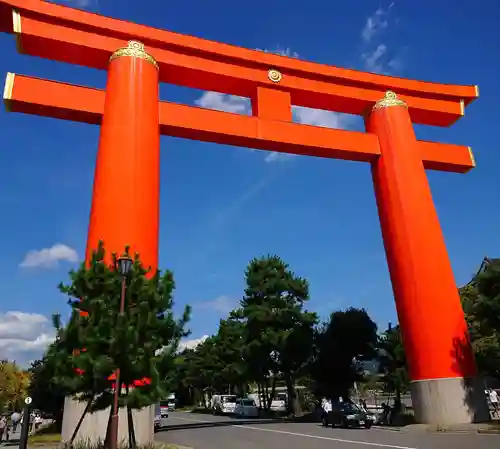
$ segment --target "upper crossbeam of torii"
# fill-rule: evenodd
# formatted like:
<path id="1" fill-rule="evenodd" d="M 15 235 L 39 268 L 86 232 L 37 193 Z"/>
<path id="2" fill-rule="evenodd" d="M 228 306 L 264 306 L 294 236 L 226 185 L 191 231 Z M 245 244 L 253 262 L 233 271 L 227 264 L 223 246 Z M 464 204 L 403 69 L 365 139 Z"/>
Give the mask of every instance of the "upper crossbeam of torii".
<path id="1" fill-rule="evenodd" d="M 242 48 L 131 23 L 39 0 L 1 0 L 0 5 L 0 31 L 15 33 L 19 51 L 25 54 L 105 70 L 111 54 L 131 39 L 139 39 L 158 62 L 160 81 L 195 88 L 248 97 L 252 100 L 253 118 L 164 102 L 160 106 L 161 131 L 169 135 L 277 151 L 353 160 L 370 161 L 379 154 L 378 141 L 373 135 L 350 131 L 325 129 L 292 123 L 289 108 L 294 105 L 360 115 L 364 115 L 387 90 L 393 90 L 408 106 L 412 122 L 438 126 L 449 126 L 464 115 L 464 108 L 479 96 L 477 86 L 463 86 L 424 82 L 333 67 Z M 99 124 L 104 102 L 104 92 L 96 89 L 10 74 L 6 83 L 5 97 L 9 110 Z M 469 146 L 465 146 L 420 142 L 421 154 L 426 168 L 463 173 L 475 165 Z"/>

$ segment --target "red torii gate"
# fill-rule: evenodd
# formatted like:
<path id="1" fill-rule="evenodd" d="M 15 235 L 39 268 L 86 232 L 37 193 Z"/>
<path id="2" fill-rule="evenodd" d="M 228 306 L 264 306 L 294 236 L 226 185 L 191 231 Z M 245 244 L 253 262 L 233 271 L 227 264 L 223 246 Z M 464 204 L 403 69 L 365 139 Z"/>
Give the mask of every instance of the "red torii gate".
<path id="1" fill-rule="evenodd" d="M 139 253 L 144 264 L 156 268 L 158 263 L 160 134 L 282 152 L 366 162 L 370 163 L 387 258 L 412 381 L 412 398 L 418 421 L 426 423 L 455 423 L 489 419 L 481 384 L 475 382 L 476 369 L 457 289 L 424 169 L 464 173 L 476 166 L 470 147 L 416 140 L 412 123 L 448 127 L 464 115 L 464 108 L 478 97 L 478 87 L 430 83 L 338 68 L 241 48 L 122 21 L 38 0 L 0 0 L 0 31 L 14 33 L 20 53 L 109 71 L 106 91 L 8 73 L 4 98 L 8 110 L 101 125 L 86 253 L 87 257 L 100 239 L 105 240 L 108 251 L 121 251 L 126 244 Z M 251 98 L 253 115 L 245 116 L 159 101 L 158 82 L 164 82 Z M 292 105 L 302 106 L 365 116 L 366 133 L 322 128 L 292 123 Z"/>

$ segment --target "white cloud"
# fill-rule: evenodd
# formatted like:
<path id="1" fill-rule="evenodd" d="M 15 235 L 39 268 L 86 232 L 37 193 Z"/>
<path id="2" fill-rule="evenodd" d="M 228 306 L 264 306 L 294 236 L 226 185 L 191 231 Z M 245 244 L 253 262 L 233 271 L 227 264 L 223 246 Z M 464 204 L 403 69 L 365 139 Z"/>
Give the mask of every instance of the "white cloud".
<path id="1" fill-rule="evenodd" d="M 266 163 L 281 162 L 287 161 L 296 156 L 295 154 L 284 153 L 276 152 L 271 152 L 267 153 L 264 159 Z"/>
<path id="2" fill-rule="evenodd" d="M 371 72 L 375 72 L 379 73 L 384 72 L 385 68 L 383 61 L 384 57 L 387 52 L 387 46 L 383 44 L 379 44 L 375 49 L 375 50 L 370 53 L 364 53 L 362 56 L 366 69 Z"/>
<path id="3" fill-rule="evenodd" d="M 388 12 L 381 8 L 380 8 L 375 11 L 375 13 L 368 17 L 366 20 L 365 26 L 363 28 L 361 34 L 363 41 L 370 42 L 376 35 L 382 31 L 387 28 L 388 24 L 387 16 Z M 392 7 L 392 3 L 390 7 Z"/>
<path id="4" fill-rule="evenodd" d="M 365 70 L 373 73 L 390 74 L 402 70 L 402 62 L 399 56 L 392 56 L 390 49 L 385 43 L 381 41 L 380 37 L 383 33 L 390 25 L 399 23 L 399 18 L 391 19 L 390 15 L 390 11 L 396 3 L 392 2 L 386 9 L 380 8 L 376 10 L 374 14 L 368 17 L 364 26 L 361 32 L 362 39 L 364 44 L 365 51 L 362 53 L 361 58 Z"/>
<path id="5" fill-rule="evenodd" d="M 9 311 L 5 313 L 0 313 L 0 359 L 16 360 L 21 365 L 26 366 L 31 361 L 41 357 L 49 344 L 53 342 L 55 337 L 55 332 L 49 319 L 42 315 L 34 313 L 28 313 L 17 311 Z"/>
<path id="6" fill-rule="evenodd" d="M 362 30 L 361 35 L 363 41 L 368 43 L 375 37 L 388 27 L 389 23 L 389 14 L 391 10 L 395 4 L 395 2 L 391 2 L 387 9 L 379 8 L 370 16 L 366 20 L 365 25 Z"/>
<path id="7" fill-rule="evenodd" d="M 91 8 L 95 6 L 98 7 L 99 5 L 99 0 L 63 0 L 58 3 L 62 3 L 69 4 L 77 8 L 83 9 L 87 9 Z"/>
<path id="8" fill-rule="evenodd" d="M 39 267 L 44 268 L 50 268 L 58 265 L 58 261 L 64 261 L 72 263 L 78 262 L 79 258 L 77 252 L 72 248 L 66 245 L 58 243 L 49 248 L 45 248 L 38 250 L 32 250 L 27 253 L 20 265 L 21 268 L 35 268 Z"/>
<path id="9" fill-rule="evenodd" d="M 221 111 L 249 115 L 251 108 L 250 99 L 233 95 L 229 95 L 210 91 L 206 91 L 201 97 L 195 101 L 195 104 L 201 107 Z"/>
<path id="10" fill-rule="evenodd" d="M 341 129 L 347 127 L 349 120 L 347 115 L 328 111 L 303 107 L 295 106 L 293 109 L 294 118 L 296 122 L 303 124 L 322 127 Z"/>
<path id="11" fill-rule="evenodd" d="M 286 48 L 282 49 L 278 48 L 273 50 L 267 49 L 256 49 L 256 50 L 265 52 L 267 53 L 271 53 L 287 57 L 295 58 L 299 58 L 299 54 L 289 48 Z"/>
<path id="12" fill-rule="evenodd" d="M 295 122 L 306 125 L 339 129 L 349 128 L 351 119 L 349 115 L 329 111 L 296 106 L 292 106 L 293 118 Z M 265 160 L 267 163 L 278 162 L 284 162 L 295 156 L 294 154 L 281 153 L 277 152 L 271 152 L 266 155 Z"/>
<path id="13" fill-rule="evenodd" d="M 220 296 L 212 300 L 197 303 L 193 304 L 193 308 L 204 309 L 210 309 L 215 311 L 222 315 L 225 315 L 232 311 L 237 305 L 237 302 L 233 299 L 227 296 Z"/>
<path id="14" fill-rule="evenodd" d="M 207 335 L 203 335 L 202 337 L 194 339 L 189 339 L 181 341 L 178 348 L 179 352 L 184 350 L 187 349 L 194 349 L 205 341 L 205 340 L 210 337 Z"/>

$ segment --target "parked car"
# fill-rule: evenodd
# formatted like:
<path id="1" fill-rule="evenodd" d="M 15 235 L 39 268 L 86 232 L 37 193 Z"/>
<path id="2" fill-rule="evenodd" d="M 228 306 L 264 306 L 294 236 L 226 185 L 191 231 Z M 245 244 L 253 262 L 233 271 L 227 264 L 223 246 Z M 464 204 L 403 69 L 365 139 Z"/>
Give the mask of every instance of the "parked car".
<path id="1" fill-rule="evenodd" d="M 236 404 L 236 395 L 213 395 L 211 403 L 212 412 L 215 416 L 215 414 L 233 414 L 235 410 Z"/>
<path id="2" fill-rule="evenodd" d="M 355 404 L 347 402 L 338 403 L 332 404 L 332 410 L 322 416 L 322 425 L 327 428 L 330 424 L 332 427 L 339 426 L 349 428 L 365 427 L 365 428 L 370 429 L 375 421 L 375 417 L 372 413 L 363 411 Z"/>
<path id="3" fill-rule="evenodd" d="M 168 418 L 169 414 L 169 405 L 168 401 L 160 401 L 159 405 L 160 409 L 160 414 L 162 418 Z"/>
<path id="4" fill-rule="evenodd" d="M 156 431 L 166 426 L 166 420 L 169 416 L 168 411 L 169 413 L 168 407 L 164 405 L 163 406 L 161 401 L 160 403 L 155 405 L 154 429 Z"/>
<path id="5" fill-rule="evenodd" d="M 160 429 L 161 427 L 161 409 L 160 404 L 156 404 L 155 406 L 154 425 L 154 430 L 156 431 Z"/>
<path id="6" fill-rule="evenodd" d="M 169 411 L 175 411 L 176 405 L 176 400 L 175 393 L 171 393 L 166 399 Z"/>
<path id="7" fill-rule="evenodd" d="M 259 417 L 259 410 L 254 400 L 247 398 L 237 399 L 234 414 L 239 417 Z"/>

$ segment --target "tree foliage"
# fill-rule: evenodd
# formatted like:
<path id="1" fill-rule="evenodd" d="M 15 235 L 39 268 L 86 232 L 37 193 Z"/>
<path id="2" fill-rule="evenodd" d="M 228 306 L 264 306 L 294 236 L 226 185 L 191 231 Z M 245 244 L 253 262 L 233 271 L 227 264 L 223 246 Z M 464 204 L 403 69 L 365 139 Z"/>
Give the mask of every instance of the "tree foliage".
<path id="1" fill-rule="evenodd" d="M 339 397 L 348 398 L 354 382 L 363 380 L 363 371 L 360 362 L 374 358 L 376 354 L 377 340 L 377 327 L 364 309 L 349 308 L 344 311 L 336 311 L 331 314 L 328 321 L 317 330 L 315 341 L 315 350 L 314 359 L 311 366 L 311 373 L 314 383 L 314 388 L 317 395 L 334 399 Z"/>
<path id="2" fill-rule="evenodd" d="M 6 360 L 0 360 L 0 413 L 4 409 L 15 410 L 19 410 L 22 408 L 24 399 L 26 397 L 30 379 L 29 373 L 22 369 L 14 362 L 10 362 Z"/>
<path id="3" fill-rule="evenodd" d="M 54 365 L 56 359 L 53 355 L 53 351 L 56 350 L 57 343 L 53 343 L 49 348 L 47 353 L 42 359 L 32 362 L 29 371 L 31 376 L 31 380 L 29 388 L 29 396 L 33 399 L 32 407 L 42 412 L 49 417 L 55 420 L 58 425 L 62 426 L 62 419 L 65 397 L 71 393 L 62 382 L 58 382 L 58 367 Z"/>
<path id="4" fill-rule="evenodd" d="M 379 342 L 379 352 L 378 356 L 379 364 L 379 369 L 384 386 L 384 391 L 395 394 L 396 400 L 395 405 L 398 410 L 401 406 L 401 395 L 405 393 L 409 390 L 410 382 L 408 372 L 407 362 L 400 329 L 399 325 L 392 327 L 390 324 L 388 328 L 380 337 Z"/>
<path id="5" fill-rule="evenodd" d="M 245 295 L 240 304 L 240 309 L 233 315 L 244 324 L 245 333 L 244 356 L 251 368 L 251 376 L 253 380 L 267 386 L 270 376 L 275 380 L 278 376 L 282 378 L 287 388 L 289 400 L 289 411 L 294 413 L 296 406 L 295 381 L 304 369 L 309 359 L 313 342 L 314 328 L 317 322 L 317 315 L 304 309 L 309 297 L 309 286 L 307 280 L 296 275 L 290 270 L 288 265 L 277 256 L 268 256 L 250 261 L 245 273 L 246 283 Z"/>
<path id="6" fill-rule="evenodd" d="M 500 263 L 489 263 L 483 272 L 478 275 L 472 282 L 460 290 L 460 294 L 469 329 L 471 343 L 474 350 L 479 371 L 486 375 L 500 380 Z"/>
<path id="7" fill-rule="evenodd" d="M 143 268 L 137 254 L 127 280 L 125 313 L 119 314 L 122 278 L 116 267 L 116 257 L 106 258 L 104 247 L 101 243 L 88 265 L 82 264 L 78 270 L 70 272 L 70 282 L 59 286 L 61 292 L 68 296 L 72 312 L 67 326 L 62 326 L 59 317 L 55 319 L 57 339 L 47 353 L 46 360 L 55 370 L 55 382 L 65 390 L 79 399 L 91 402 L 91 410 L 105 409 L 112 404 L 112 380 L 115 372 L 119 368 L 121 382 L 125 387 L 136 384 L 137 388 L 128 389 L 120 395 L 119 404 L 130 409 L 138 409 L 155 403 L 165 396 L 171 387 L 170 372 L 174 370 L 175 357 L 180 339 L 186 335 L 185 326 L 189 317 L 189 307 L 185 309 L 183 316 L 178 320 L 174 319 L 172 294 L 174 287 L 173 274 L 168 271 L 151 273 Z M 136 380 L 144 380 L 138 385 Z"/>

